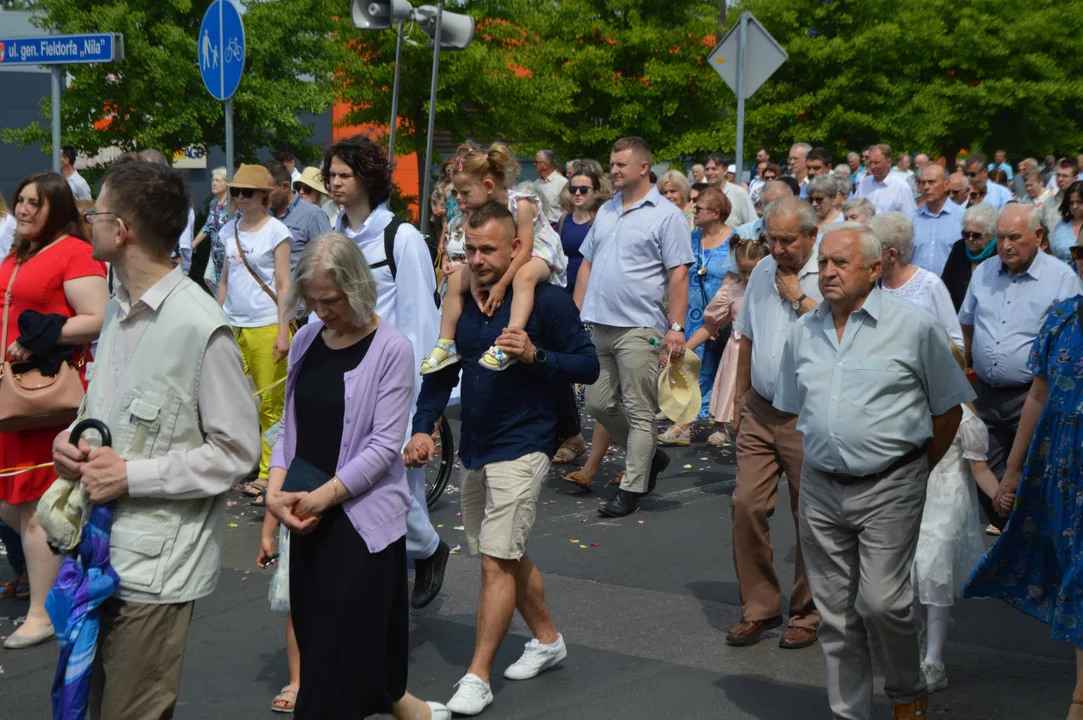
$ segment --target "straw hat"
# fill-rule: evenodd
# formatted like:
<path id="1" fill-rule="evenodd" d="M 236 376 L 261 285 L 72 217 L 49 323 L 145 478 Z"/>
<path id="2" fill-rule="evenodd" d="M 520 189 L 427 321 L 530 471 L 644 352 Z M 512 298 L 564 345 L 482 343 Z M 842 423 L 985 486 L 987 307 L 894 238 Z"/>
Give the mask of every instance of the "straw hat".
<path id="1" fill-rule="evenodd" d="M 320 168 L 313 166 L 308 166 L 301 172 L 301 178 L 293 183 L 293 190 L 298 191 L 300 185 L 305 185 L 314 190 L 324 195 L 329 195 L 328 191 L 322 180 L 322 174 Z"/>
<path id="2" fill-rule="evenodd" d="M 247 188 L 269 192 L 274 189 L 271 184 L 271 177 L 269 172 L 264 166 L 256 164 L 242 164 L 236 171 L 232 181 L 227 182 L 227 187 L 234 188 Z"/>
<path id="3" fill-rule="evenodd" d="M 692 351 L 686 350 L 682 356 L 670 359 L 666 367 L 658 376 L 658 402 L 660 408 L 667 418 L 678 424 L 688 424 L 698 417 L 703 402 L 698 380 L 701 365 L 698 357 Z"/>

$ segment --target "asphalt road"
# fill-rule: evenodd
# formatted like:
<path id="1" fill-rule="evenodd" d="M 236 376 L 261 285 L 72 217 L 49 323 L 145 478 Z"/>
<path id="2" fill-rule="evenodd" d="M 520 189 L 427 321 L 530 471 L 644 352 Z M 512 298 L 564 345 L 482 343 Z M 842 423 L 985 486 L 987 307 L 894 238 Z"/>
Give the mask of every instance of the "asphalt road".
<path id="1" fill-rule="evenodd" d="M 724 632 L 739 619 L 738 592 L 732 562 L 730 503 L 734 482 L 733 456 L 705 446 L 703 430 L 692 447 L 677 450 L 655 493 L 634 516 L 614 521 L 598 517 L 595 506 L 614 491 L 602 482 L 623 467 L 620 451 L 608 458 L 592 494 L 574 493 L 555 468 L 545 484 L 529 549 L 544 576 L 550 610 L 568 645 L 569 657 L 559 668 L 526 682 L 504 681 L 501 670 L 516 659 L 529 635 L 518 617 L 497 658 L 493 684 L 496 701 L 482 716 L 497 719 L 700 718 L 715 720 L 829 720 L 819 646 L 792 652 L 777 648 L 778 631 L 755 647 L 736 649 L 724 644 Z M 281 615 L 270 611 L 266 599 L 271 572 L 255 568 L 261 514 L 241 502 L 231 506 L 220 583 L 215 594 L 196 603 L 176 718 L 271 718 L 269 699 L 288 681 Z M 1071 647 L 1050 641 L 1048 628 L 994 601 L 960 601 L 953 609 L 954 626 L 946 655 L 950 688 L 930 699 L 931 719 L 1063 718 L 1075 678 Z M 431 517 L 448 544 L 465 548 L 450 559 L 443 593 L 429 608 L 412 613 L 409 691 L 424 698 L 446 702 L 470 660 L 480 575 L 478 559 L 467 556 L 460 526 L 456 475 Z M 49 689 L 55 671 L 56 647 L 53 643 L 36 649 L 0 652 L 0 719 L 34 720 L 50 718 Z M 778 570 L 785 586 L 792 577 L 795 535 L 784 490 L 772 525 Z M 25 602 L 0 600 L 0 636 L 12 633 L 14 618 L 25 613 Z M 876 718 L 890 718 L 890 706 L 878 684 Z M 11 577 L 5 559 L 0 557 L 0 582 Z"/>

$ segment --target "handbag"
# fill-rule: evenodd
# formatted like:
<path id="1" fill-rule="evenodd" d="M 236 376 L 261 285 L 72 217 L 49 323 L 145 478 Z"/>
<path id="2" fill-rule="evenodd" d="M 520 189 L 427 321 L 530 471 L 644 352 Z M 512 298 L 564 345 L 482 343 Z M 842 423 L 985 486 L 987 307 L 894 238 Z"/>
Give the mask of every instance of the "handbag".
<path id="1" fill-rule="evenodd" d="M 331 480 L 333 475 L 326 473 L 311 463 L 299 457 L 295 457 L 290 464 L 281 488 L 281 492 L 312 492 Z"/>
<path id="2" fill-rule="evenodd" d="M 74 420 L 85 395 L 85 391 L 79 371 L 86 363 L 86 345 L 75 366 L 68 362 L 62 363 L 56 375 L 46 377 L 37 369 L 15 370 L 6 355 L 12 286 L 21 264 L 17 263 L 13 271 L 5 292 L 2 328 L 0 332 L 0 352 L 5 360 L 0 368 L 0 432 L 16 432 L 66 426 Z"/>
<path id="3" fill-rule="evenodd" d="M 246 269 L 259 285 L 264 292 L 270 297 L 275 305 L 276 309 L 278 308 L 278 297 L 252 268 L 247 261 L 246 255 L 242 245 L 239 239 L 239 235 L 236 222 L 234 228 L 235 239 L 242 262 Z M 298 320 L 294 319 L 289 322 L 289 329 L 292 334 L 296 334 L 301 326 Z"/>

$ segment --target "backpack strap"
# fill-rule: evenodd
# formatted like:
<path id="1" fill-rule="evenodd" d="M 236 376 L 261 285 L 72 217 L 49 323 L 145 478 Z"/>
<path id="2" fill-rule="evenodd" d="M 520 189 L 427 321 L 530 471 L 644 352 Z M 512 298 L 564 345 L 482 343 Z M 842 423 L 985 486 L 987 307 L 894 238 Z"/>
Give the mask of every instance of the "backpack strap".
<path id="1" fill-rule="evenodd" d="M 384 231 L 384 242 L 385 260 L 374 263 L 369 267 L 372 269 L 387 266 L 394 281 L 397 277 L 397 266 L 394 257 L 394 244 L 396 235 L 399 228 L 405 221 L 394 215 Z"/>

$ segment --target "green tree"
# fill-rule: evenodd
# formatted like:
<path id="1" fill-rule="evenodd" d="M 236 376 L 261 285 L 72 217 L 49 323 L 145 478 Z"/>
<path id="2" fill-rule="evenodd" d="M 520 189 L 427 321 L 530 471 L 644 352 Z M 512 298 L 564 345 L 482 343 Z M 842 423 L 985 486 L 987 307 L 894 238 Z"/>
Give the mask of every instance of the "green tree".
<path id="1" fill-rule="evenodd" d="M 112 65 L 68 66 L 72 81 L 62 100 L 63 141 L 90 155 L 109 145 L 124 149 L 157 148 L 167 152 L 187 146 L 224 146 L 224 104 L 213 99 L 203 85 L 197 62 L 197 33 L 210 0 L 165 0 L 139 3 L 132 0 L 37 0 L 36 9 L 43 13 L 40 27 L 64 33 L 106 31 L 124 34 L 125 61 Z M 309 142 L 313 129 L 300 121 L 301 113 L 324 114 L 334 101 L 333 74 L 343 55 L 343 44 L 332 41 L 342 8 L 339 0 L 265 0 L 248 4 L 244 17 L 247 44 L 245 72 L 234 98 L 234 137 L 237 161 L 253 160 L 260 147 L 290 147 L 306 156 L 319 151 Z M 47 99 L 42 106 L 42 122 L 3 132 L 3 141 L 18 143 L 49 142 L 50 108 Z"/>

